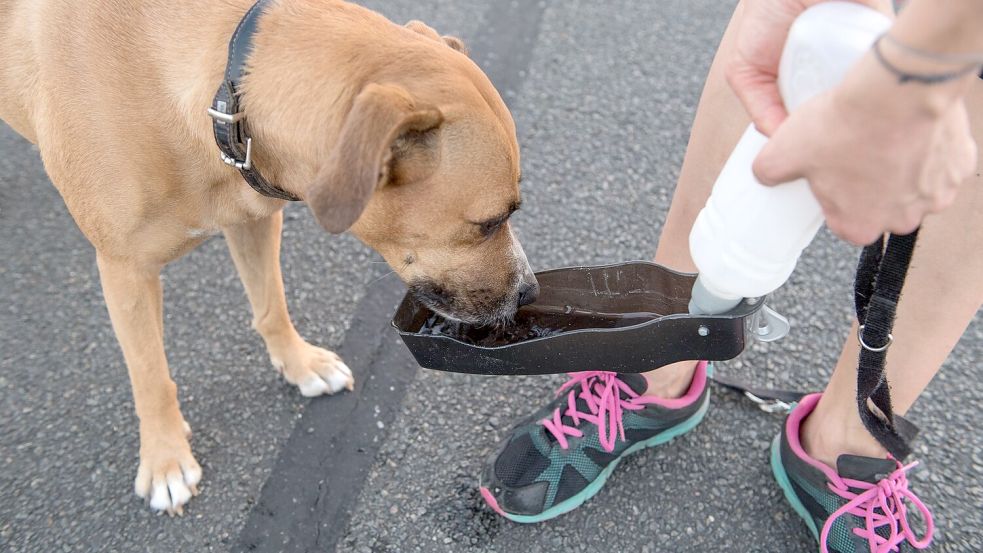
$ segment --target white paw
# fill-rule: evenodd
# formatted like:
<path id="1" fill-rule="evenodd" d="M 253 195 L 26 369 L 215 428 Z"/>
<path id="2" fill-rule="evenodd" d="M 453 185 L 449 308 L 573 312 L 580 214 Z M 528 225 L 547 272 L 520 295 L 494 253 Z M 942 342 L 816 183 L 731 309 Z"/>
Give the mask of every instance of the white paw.
<path id="1" fill-rule="evenodd" d="M 150 507 L 156 511 L 165 512 L 171 515 L 182 515 L 184 507 L 197 492 L 197 484 L 201 481 L 202 471 L 190 451 L 190 446 L 169 451 L 165 448 L 157 448 L 157 453 L 141 454 L 141 459 L 134 485 L 135 493 L 140 497 L 149 501 Z"/>
<path id="2" fill-rule="evenodd" d="M 304 343 L 301 347 L 294 351 L 289 352 L 282 357 L 271 356 L 271 362 L 284 376 L 287 381 L 297 386 L 304 397 L 312 397 L 334 394 L 344 389 L 353 390 L 354 382 L 352 372 L 339 356 L 333 352 Z"/>

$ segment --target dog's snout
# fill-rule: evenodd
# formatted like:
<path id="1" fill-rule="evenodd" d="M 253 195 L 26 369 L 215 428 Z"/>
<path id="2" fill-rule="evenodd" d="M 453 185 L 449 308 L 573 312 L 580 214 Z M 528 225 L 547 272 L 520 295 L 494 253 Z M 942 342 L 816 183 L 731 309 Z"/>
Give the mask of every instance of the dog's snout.
<path id="1" fill-rule="evenodd" d="M 538 298 L 540 290 L 538 282 L 529 283 L 525 282 L 521 284 L 519 288 L 518 303 L 519 307 L 529 305 L 535 302 Z"/>

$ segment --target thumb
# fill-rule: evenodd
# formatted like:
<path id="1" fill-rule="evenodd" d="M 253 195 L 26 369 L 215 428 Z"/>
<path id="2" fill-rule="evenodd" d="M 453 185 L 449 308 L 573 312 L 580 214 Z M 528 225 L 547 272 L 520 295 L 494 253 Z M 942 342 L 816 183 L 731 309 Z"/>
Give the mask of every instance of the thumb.
<path id="1" fill-rule="evenodd" d="M 788 121 L 780 127 L 762 149 L 752 166 L 753 173 L 760 183 L 769 186 L 775 186 L 797 180 L 805 176 L 804 158 L 802 153 L 805 149 L 798 139 L 796 132 L 790 132 Z"/>

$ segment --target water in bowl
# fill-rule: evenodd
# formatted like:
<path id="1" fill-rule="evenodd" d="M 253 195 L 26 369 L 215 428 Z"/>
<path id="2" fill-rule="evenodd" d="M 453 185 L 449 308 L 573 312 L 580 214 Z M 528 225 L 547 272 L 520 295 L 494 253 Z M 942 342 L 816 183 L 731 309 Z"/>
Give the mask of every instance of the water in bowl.
<path id="1" fill-rule="evenodd" d="M 435 314 L 425 321 L 417 333 L 425 335 L 441 335 L 456 339 L 465 343 L 482 347 L 496 347 L 586 329 L 607 329 L 629 327 L 645 323 L 662 316 L 656 313 L 643 312 L 623 313 L 606 313 L 580 309 L 570 306 L 555 306 L 534 305 L 521 308 L 512 322 L 486 326 L 478 326 L 451 320 Z"/>

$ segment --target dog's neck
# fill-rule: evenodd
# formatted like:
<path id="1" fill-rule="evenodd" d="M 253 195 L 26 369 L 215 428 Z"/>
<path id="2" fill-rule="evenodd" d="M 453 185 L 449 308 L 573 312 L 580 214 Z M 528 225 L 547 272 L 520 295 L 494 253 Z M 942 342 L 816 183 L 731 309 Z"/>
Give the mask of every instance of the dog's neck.
<path id="1" fill-rule="evenodd" d="M 443 44 L 432 49 L 416 47 L 408 58 L 406 44 L 420 40 L 419 35 L 355 4 L 336 0 L 279 0 L 266 7 L 253 37 L 253 50 L 248 63 L 249 73 L 241 84 L 241 105 L 253 143 L 253 163 L 269 182 L 303 199 L 319 168 L 337 145 L 341 130 L 356 96 L 369 83 L 386 83 L 400 86 L 423 103 L 439 106 L 460 102 L 461 88 L 445 86 L 470 73 L 481 74 L 464 56 L 458 60 L 440 55 Z M 209 187 L 239 192 L 255 213 L 281 206 L 281 201 L 260 196 L 241 180 L 239 173 L 221 162 L 207 111 L 223 78 L 228 59 L 228 43 L 243 16 L 253 4 L 253 0 L 233 0 L 236 9 L 208 1 L 180 10 L 183 21 L 169 23 L 180 28 L 181 36 L 168 42 L 186 46 L 171 45 L 164 62 L 178 85 L 170 94 L 186 118 L 185 131 L 193 137 L 195 156 L 207 155 L 192 161 L 196 170 L 204 168 Z M 497 95 L 488 83 L 485 92 L 490 97 Z"/>
<path id="2" fill-rule="evenodd" d="M 392 35 L 393 25 L 379 15 L 347 2 L 316 0 L 281 0 L 266 7 L 254 36 L 248 74 L 241 86 L 241 107 L 254 142 L 254 163 L 270 182 L 294 194 L 303 196 L 302 185 L 314 177 L 315 162 L 329 150 L 343 123 L 343 117 L 358 91 L 352 84 L 372 82 L 382 77 L 392 81 L 404 75 L 382 76 L 372 73 L 390 65 L 372 60 L 390 54 L 396 46 L 384 44 Z M 228 185 L 244 186 L 236 171 L 230 171 L 219 158 L 219 150 L 215 145 L 210 120 L 205 114 L 224 75 L 228 59 L 228 44 L 242 17 L 253 4 L 253 0 L 232 0 L 236 9 L 230 9 L 227 3 L 203 2 L 188 10 L 179 10 L 184 36 L 193 47 L 174 47 L 163 60 L 179 78 L 180 85 L 170 92 L 173 100 L 179 105 L 199 151 L 209 152 L 209 157 L 198 162 L 207 164 L 210 173 L 223 176 Z"/>
<path id="3" fill-rule="evenodd" d="M 226 190 L 234 194 L 241 190 L 241 197 L 251 201 L 247 209 L 259 214 L 278 203 L 255 194 L 243 181 L 239 173 L 221 160 L 207 111 L 224 76 L 228 60 L 229 42 L 243 16 L 253 4 L 253 0 L 227 0 L 223 2 L 199 2 L 195 0 L 183 0 L 174 5 L 149 7 L 143 19 L 144 25 L 150 27 L 149 33 L 169 37 L 147 42 L 154 45 L 155 50 L 147 53 L 150 65 L 159 67 L 160 101 L 175 106 L 181 121 L 161 121 L 156 132 L 175 145 L 174 160 L 180 173 L 184 165 L 189 175 L 203 175 L 202 185 L 213 191 Z"/>

